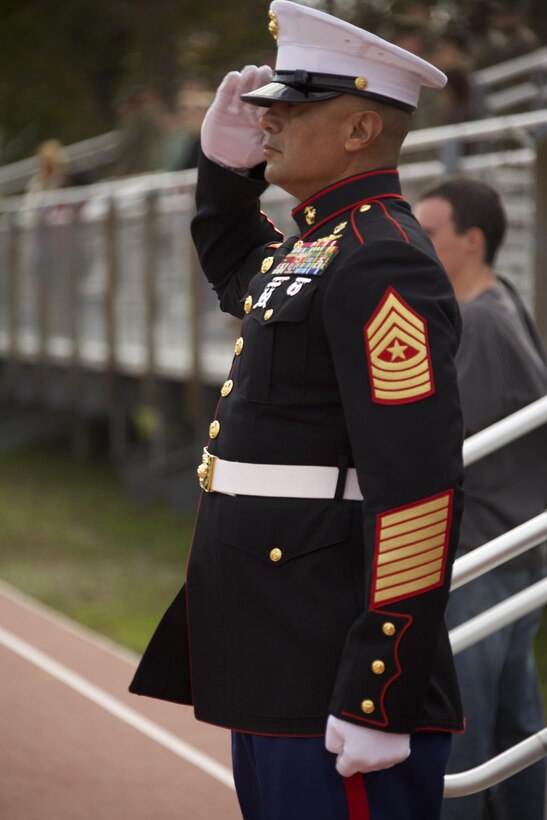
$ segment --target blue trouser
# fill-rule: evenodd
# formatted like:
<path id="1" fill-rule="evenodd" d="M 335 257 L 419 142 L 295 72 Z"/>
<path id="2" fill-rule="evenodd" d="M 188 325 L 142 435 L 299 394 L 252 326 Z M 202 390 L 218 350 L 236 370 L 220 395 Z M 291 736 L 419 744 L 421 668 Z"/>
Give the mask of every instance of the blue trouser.
<path id="1" fill-rule="evenodd" d="M 233 767 L 237 793 L 244 820 L 439 820 L 444 770 L 449 753 L 451 735 L 438 732 L 420 732 L 411 737 L 411 756 L 404 762 L 390 769 L 343 779 L 335 770 L 336 756 L 326 751 L 323 738 L 268 737 L 232 732 Z"/>
<path id="2" fill-rule="evenodd" d="M 537 610 L 456 655 L 456 664 L 466 720 L 465 734 L 455 736 L 447 772 L 459 772 L 475 767 L 543 728 L 542 700 L 533 655 L 533 644 L 542 612 Z M 545 761 L 540 761 L 491 790 L 464 797 L 443 801 L 442 820 L 543 820 L 545 792 Z M 497 569 L 451 593 L 446 616 L 448 627 L 452 628 L 509 597 L 542 577 L 542 572 L 515 568 L 509 565 Z"/>

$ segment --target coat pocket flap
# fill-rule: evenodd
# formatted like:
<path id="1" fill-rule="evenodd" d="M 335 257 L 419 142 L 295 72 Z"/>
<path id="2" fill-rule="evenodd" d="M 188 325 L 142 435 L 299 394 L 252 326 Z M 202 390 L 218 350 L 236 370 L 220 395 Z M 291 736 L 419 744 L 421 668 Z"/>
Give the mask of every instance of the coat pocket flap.
<path id="1" fill-rule="evenodd" d="M 267 561 L 280 564 L 333 545 L 346 541 L 349 537 L 351 525 L 351 511 L 346 501 L 288 499 L 226 496 L 219 498 L 216 520 L 216 535 L 221 542 Z"/>

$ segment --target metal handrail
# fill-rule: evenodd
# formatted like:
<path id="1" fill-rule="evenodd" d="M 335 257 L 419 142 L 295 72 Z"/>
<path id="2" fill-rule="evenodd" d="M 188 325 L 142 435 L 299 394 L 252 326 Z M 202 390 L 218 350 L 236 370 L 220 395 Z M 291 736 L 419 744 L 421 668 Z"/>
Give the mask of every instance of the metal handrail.
<path id="1" fill-rule="evenodd" d="M 465 772 L 445 776 L 444 797 L 453 798 L 475 793 L 491 787 L 540 760 L 547 755 L 547 728 L 544 729 L 533 735 L 506 751 L 478 766 Z"/>
<path id="2" fill-rule="evenodd" d="M 547 422 L 547 395 L 495 423 L 474 435 L 465 441 L 463 448 L 464 465 L 468 466 L 487 455 Z"/>
<path id="3" fill-rule="evenodd" d="M 417 130 L 409 133 L 403 144 L 401 153 L 406 154 L 419 151 L 428 148 L 435 148 L 441 146 L 448 141 L 470 142 L 476 140 L 508 137 L 531 131 L 539 127 L 547 125 L 547 108 L 541 110 L 519 114 L 496 117 L 487 119 Z"/>
<path id="4" fill-rule="evenodd" d="M 520 525 L 455 560 L 453 571 L 451 590 L 455 590 L 487 572 L 543 542 L 547 537 L 547 510 Z"/>
<path id="5" fill-rule="evenodd" d="M 504 627 L 537 609 L 547 602 L 547 578 L 544 578 L 471 619 L 450 631 L 450 639 L 453 653 L 457 654 Z"/>
<path id="6" fill-rule="evenodd" d="M 547 756 L 547 727 L 497 756 L 474 768 L 456 774 L 446 775 L 444 779 L 444 798 L 453 798 L 472 794 L 489 788 L 517 773 Z M 547 510 L 456 560 L 454 564 L 451 590 L 458 588 L 542 542 L 547 538 Z M 547 577 L 485 611 L 450 631 L 450 639 L 453 653 L 456 654 L 547 603 Z M 463 444 L 464 465 L 473 463 L 547 422 L 547 395 L 471 437 Z"/>
<path id="7" fill-rule="evenodd" d="M 525 74 L 529 74 L 539 69 L 547 68 L 547 47 L 542 47 L 532 52 L 491 66 L 476 70 L 473 74 L 474 83 L 480 86 L 490 86 L 499 82 L 503 82 Z"/>
<path id="8" fill-rule="evenodd" d="M 119 137 L 118 132 L 113 131 L 83 140 L 65 147 L 64 150 L 71 162 L 71 170 L 85 170 L 95 167 L 101 163 L 107 163 L 113 159 L 115 148 Z M 5 195 L 21 189 L 32 174 L 36 166 L 36 157 L 32 157 L 10 163 L 0 168 L 0 189 Z"/>

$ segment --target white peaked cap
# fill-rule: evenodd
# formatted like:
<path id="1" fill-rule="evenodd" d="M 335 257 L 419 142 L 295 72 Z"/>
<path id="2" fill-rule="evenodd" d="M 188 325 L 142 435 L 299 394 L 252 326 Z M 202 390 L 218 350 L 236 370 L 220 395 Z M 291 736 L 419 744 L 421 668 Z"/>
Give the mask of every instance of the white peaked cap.
<path id="1" fill-rule="evenodd" d="M 278 50 L 273 83 L 241 96 L 245 101 L 259 105 L 271 105 L 277 100 L 295 100 L 311 102 L 344 93 L 349 93 L 375 98 L 411 110 L 417 108 L 421 86 L 441 88 L 447 83 L 445 74 L 423 59 L 365 30 L 318 10 L 287 0 L 273 0 L 270 7 L 270 31 L 277 40 Z"/>

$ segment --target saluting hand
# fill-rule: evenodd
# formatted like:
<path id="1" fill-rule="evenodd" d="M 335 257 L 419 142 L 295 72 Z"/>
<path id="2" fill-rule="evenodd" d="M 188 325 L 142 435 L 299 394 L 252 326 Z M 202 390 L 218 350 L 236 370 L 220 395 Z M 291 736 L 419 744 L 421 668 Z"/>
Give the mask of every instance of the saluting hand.
<path id="1" fill-rule="evenodd" d="M 325 740 L 327 750 L 337 755 L 336 770 L 344 777 L 349 777 L 359 772 L 365 773 L 389 768 L 404 761 L 410 754 L 410 735 L 383 732 L 353 724 L 330 715 L 328 719 Z"/>
<path id="2" fill-rule="evenodd" d="M 249 169 L 265 160 L 262 147 L 264 134 L 259 125 L 259 119 L 263 112 L 263 108 L 240 101 L 240 95 L 258 88 L 271 80 L 272 71 L 269 66 L 260 66 L 248 65 L 243 68 L 241 72 L 233 71 L 227 74 L 218 89 L 215 98 L 204 119 L 201 130 L 201 144 L 204 154 L 210 159 L 218 163 L 234 169 Z"/>

